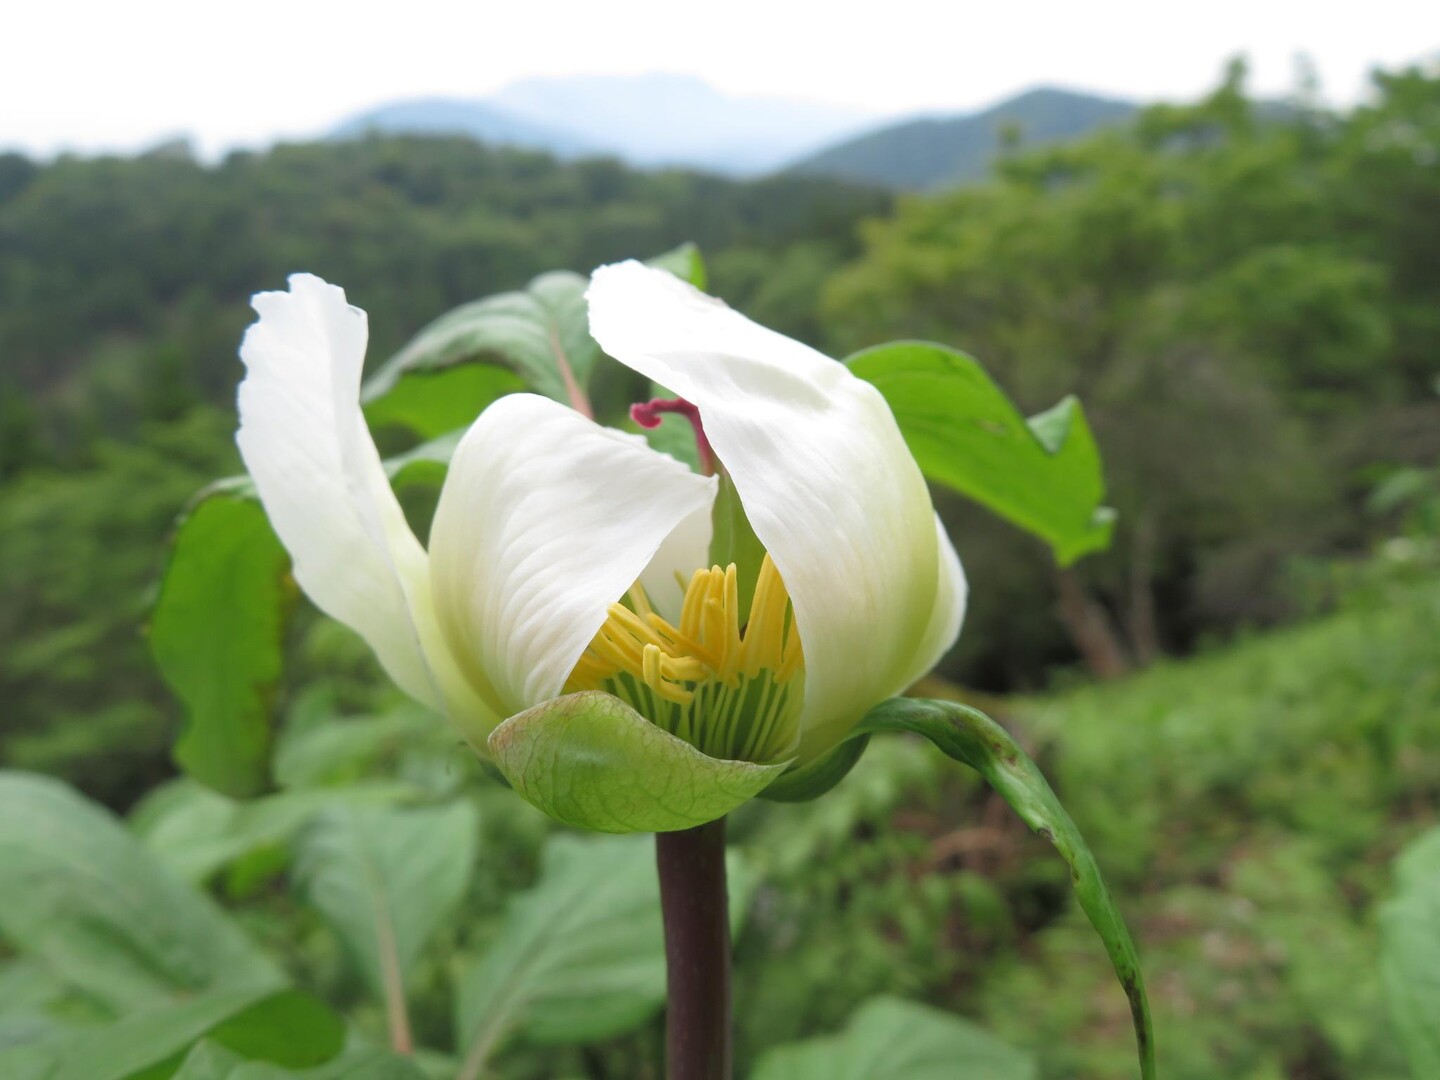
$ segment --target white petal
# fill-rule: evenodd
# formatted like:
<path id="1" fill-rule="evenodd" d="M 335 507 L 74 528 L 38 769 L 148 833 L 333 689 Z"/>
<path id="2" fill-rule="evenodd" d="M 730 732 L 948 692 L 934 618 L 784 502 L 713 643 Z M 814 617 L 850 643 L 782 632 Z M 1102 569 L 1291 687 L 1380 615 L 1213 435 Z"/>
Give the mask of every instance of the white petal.
<path id="1" fill-rule="evenodd" d="M 693 531 L 692 516 L 709 512 L 717 482 L 694 474 L 672 458 L 650 449 L 643 438 L 605 429 L 564 406 L 531 394 L 504 397 L 486 410 L 462 439 L 450 467 L 431 530 L 432 580 L 441 626 L 476 686 L 492 688 L 496 705 L 508 715 L 556 696 L 583 651 L 606 618 L 608 606 L 630 588 L 677 529 Z"/>
<path id="2" fill-rule="evenodd" d="M 678 625 L 686 589 L 695 570 L 708 567 L 710 563 L 709 551 L 713 532 L 712 500 L 681 521 L 665 540 L 639 578 L 655 611 L 674 624 Z"/>
<path id="3" fill-rule="evenodd" d="M 952 618 L 931 633 L 942 563 L 931 501 L 922 477 L 880 392 L 811 348 L 758 325 L 664 272 L 628 263 L 597 270 L 588 293 L 592 332 L 607 353 L 697 405 L 710 443 L 733 478 L 756 535 L 769 551 L 792 597 L 806 658 L 806 688 L 801 757 L 809 757 L 838 740 L 868 707 L 905 686 L 920 659 L 950 644 Z"/>
<path id="4" fill-rule="evenodd" d="M 296 580 L 317 606 L 361 635 L 374 651 L 385 670 L 402 689 L 427 706 L 450 713 L 472 739 L 498 722 L 474 697 L 445 652 L 430 602 L 428 561 L 395 499 L 360 409 L 359 390 L 367 337 L 366 313 L 346 303 L 343 290 L 303 273 L 290 278 L 290 291 L 259 293 L 252 303 L 260 318 L 246 333 L 240 352 L 248 372 L 239 389 L 240 427 L 236 441 L 274 529 L 291 556 Z"/>
<path id="5" fill-rule="evenodd" d="M 966 609 L 968 585 L 957 553 L 937 513 L 935 520 L 939 565 L 935 601 L 925 635 L 915 654 L 912 666 L 892 693 L 898 693 L 931 671 L 957 639 Z"/>

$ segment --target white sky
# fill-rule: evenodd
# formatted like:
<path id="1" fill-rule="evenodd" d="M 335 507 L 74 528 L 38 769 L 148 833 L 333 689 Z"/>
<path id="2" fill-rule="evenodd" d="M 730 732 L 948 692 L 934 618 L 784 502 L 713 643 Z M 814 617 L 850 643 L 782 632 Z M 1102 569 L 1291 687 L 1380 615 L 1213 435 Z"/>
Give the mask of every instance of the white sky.
<path id="1" fill-rule="evenodd" d="M 1368 67 L 1400 65 L 1440 52 L 1440 3 L 1435 0 L 1210 0 L 1180 4 L 1141 0 L 946 2 L 942 0 L 803 0 L 403 0 L 380 4 L 323 0 L 0 0 L 0 146 L 47 154 L 58 149 L 131 149 L 177 134 L 193 134 L 206 150 L 320 133 L 345 115 L 390 99 L 434 95 L 478 97 L 525 76 L 667 71 L 694 74 L 731 93 L 796 97 L 849 105 L 878 115 L 973 108 L 1042 82 L 1139 99 L 1190 98 L 1215 84 L 1223 59 L 1240 51 L 1252 58 L 1252 86 L 1261 93 L 1282 93 L 1293 85 L 1296 53 L 1313 58 L 1329 100 L 1347 104 L 1360 96 Z"/>

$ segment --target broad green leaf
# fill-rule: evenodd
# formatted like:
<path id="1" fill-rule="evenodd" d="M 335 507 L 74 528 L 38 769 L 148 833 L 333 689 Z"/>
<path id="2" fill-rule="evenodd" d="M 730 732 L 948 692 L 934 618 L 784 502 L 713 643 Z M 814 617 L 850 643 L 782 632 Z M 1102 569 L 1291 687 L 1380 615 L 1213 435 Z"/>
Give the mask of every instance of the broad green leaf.
<path id="1" fill-rule="evenodd" d="M 530 803 L 557 820 L 586 829 L 612 833 L 672 831 L 696 826 L 717 819 L 755 796 L 788 766 L 788 762 L 766 765 L 712 758 L 647 720 L 617 698 L 598 691 L 584 691 L 545 702 L 506 720 L 492 732 L 487 743 L 494 762 L 512 785 Z"/>
<path id="2" fill-rule="evenodd" d="M 191 775 L 222 792 L 242 798 L 265 789 L 274 691 L 282 671 L 282 640 L 294 587 L 289 575 L 289 559 L 273 533 L 260 505 L 250 500 L 218 495 L 202 501 L 183 522 L 172 550 L 150 626 L 151 649 L 162 674 L 186 710 L 187 724 L 175 748 L 176 761 Z"/>
<path id="3" fill-rule="evenodd" d="M 460 306 L 430 323 L 366 382 L 363 396 L 367 410 L 379 410 L 382 416 L 390 407 L 387 398 L 397 392 L 412 406 L 424 393 L 401 388 L 417 375 L 427 377 L 457 365 L 476 362 L 500 365 L 514 372 L 534 391 L 567 404 L 583 399 L 585 386 L 601 353 L 588 331 L 588 313 L 583 296 L 589 279 L 576 273 L 557 271 L 536 277 L 524 290 L 496 295 Z M 439 431 L 439 418 L 425 420 L 426 431 Z"/>
<path id="4" fill-rule="evenodd" d="M 220 792 L 244 799 L 268 788 L 270 752 L 274 726 L 273 695 L 283 671 L 283 639 L 296 595 L 288 556 L 272 530 L 248 475 L 222 479 L 202 492 L 179 522 L 149 627 L 151 649 L 163 677 L 186 711 L 187 723 L 175 748 L 175 759 L 188 774 Z M 431 440 L 383 463 L 396 490 L 412 485 L 441 485 L 460 432 Z"/>
<path id="5" fill-rule="evenodd" d="M 863 1003 L 844 1032 L 775 1048 L 763 1054 L 751 1076 L 752 1080 L 977 1080 L 1035 1080 L 1038 1074 L 1034 1060 L 968 1021 L 924 1005 L 881 996 Z"/>
<path id="6" fill-rule="evenodd" d="M 464 895 L 476 860 L 478 823 L 474 805 L 459 801 L 444 806 L 406 809 L 371 806 L 333 806 L 322 812 L 301 840 L 295 871 L 296 882 L 309 902 L 320 911 L 355 961 L 372 992 L 393 1010 L 402 1006 L 405 980 L 434 933 L 454 913 Z"/>
<path id="7" fill-rule="evenodd" d="M 322 1001 L 301 991 L 286 990 L 263 999 L 226 1019 L 209 1032 L 209 1038 L 244 1057 L 295 1068 L 309 1068 L 323 1064 L 338 1055 L 345 1040 L 344 1022 Z"/>
<path id="8" fill-rule="evenodd" d="M 1005 730 L 978 710 L 952 702 L 897 698 L 878 705 L 868 713 L 857 729 L 857 734 L 897 731 L 922 734 L 949 756 L 977 770 L 1030 827 L 1050 842 L 1069 866 L 1077 900 L 1100 936 L 1130 1004 L 1143 1077 L 1152 1080 L 1155 1075 L 1153 1023 L 1135 946 L 1086 843 L 1039 770 Z"/>
<path id="9" fill-rule="evenodd" d="M 851 371 L 875 385 L 888 401 L 909 447 L 927 477 L 970 498 L 1048 543 L 1061 566 L 1109 545 L 1114 513 L 1102 505 L 1104 485 L 1099 451 L 1079 403 L 1070 397 L 1028 422 L 973 358 L 944 346 L 918 342 L 897 342 L 865 350 L 847 359 Z"/>
<path id="10" fill-rule="evenodd" d="M 296 991 L 269 992 L 253 989 L 215 991 L 190 999 L 133 1013 L 112 1024 L 75 1030 L 46 1048 L 53 1062 L 46 1080 L 147 1080 L 173 1075 L 177 1062 L 202 1038 L 228 1050 L 233 1057 L 305 1069 L 326 1062 L 338 1053 L 344 1041 L 344 1024 L 324 1003 Z M 268 1076 L 272 1070 L 264 1068 L 257 1075 Z"/>
<path id="11" fill-rule="evenodd" d="M 1397 894 L 1381 907 L 1379 917 L 1381 936 L 1381 971 L 1394 1028 L 1416 1078 L 1440 1076 L 1440 828 L 1430 832 L 1404 850 L 1396 863 Z"/>
<path id="12" fill-rule="evenodd" d="M 177 1001 L 242 987 L 242 995 L 277 989 L 284 981 L 278 968 L 250 942 L 212 900 L 168 872 L 113 815 L 54 780 L 21 773 L 0 772 L 0 935 L 24 954 L 40 960 L 65 980 L 118 1011 L 163 1008 Z"/>
<path id="13" fill-rule="evenodd" d="M 544 849 L 539 880 L 531 890 L 513 898 L 486 954 L 462 973 L 456 1001 L 456 1029 L 466 1058 L 461 1077 L 477 1077 L 495 1050 L 512 1034 L 534 1044 L 582 1043 L 611 1038 L 642 1023 L 663 1005 L 666 981 L 663 933 L 653 839 L 646 837 L 581 837 L 561 834 L 552 838 Z M 737 926 L 746 904 L 747 876 L 733 851 L 729 863 L 732 927 Z"/>
<path id="14" fill-rule="evenodd" d="M 369 426 L 374 430 L 391 424 L 406 427 L 423 439 L 430 439 L 468 427 L 488 405 L 506 394 L 522 390 L 526 387 L 520 376 L 507 368 L 486 364 L 467 364 L 436 370 L 416 371 L 401 379 L 382 395 L 369 402 L 363 409 Z"/>
<path id="15" fill-rule="evenodd" d="M 385 805 L 412 798 L 416 792 L 409 784 L 389 781 L 358 782 L 330 789 L 289 791 L 245 801 L 232 800 L 197 783 L 182 779 L 154 791 L 134 812 L 130 826 L 156 857 L 185 879 L 200 884 L 217 871 L 251 854 L 289 844 L 311 819 L 329 807 L 340 805 Z"/>

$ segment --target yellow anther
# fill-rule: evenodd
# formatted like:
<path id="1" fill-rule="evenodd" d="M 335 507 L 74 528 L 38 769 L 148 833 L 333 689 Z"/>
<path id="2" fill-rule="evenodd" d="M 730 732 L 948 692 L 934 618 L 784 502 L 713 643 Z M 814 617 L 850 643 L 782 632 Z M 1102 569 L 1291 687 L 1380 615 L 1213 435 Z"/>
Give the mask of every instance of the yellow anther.
<path id="1" fill-rule="evenodd" d="M 801 699 L 784 688 L 803 668 L 803 656 L 785 584 L 767 554 L 756 582 L 747 626 L 741 627 L 737 567 L 697 569 L 686 587 L 677 626 L 656 613 L 638 581 L 628 594 L 629 604 L 609 604 L 606 619 L 576 664 L 566 683 L 566 692 L 599 688 L 619 695 L 646 714 L 685 737 L 704 739 L 720 731 L 721 749 L 758 753 L 772 744 L 764 740 L 790 737 L 780 717 L 793 717 Z M 745 686 L 762 677 L 767 683 L 757 699 Z M 681 707 L 673 715 L 662 702 Z M 750 719 L 739 720 L 742 708 Z M 692 714 L 691 705 L 705 712 Z"/>

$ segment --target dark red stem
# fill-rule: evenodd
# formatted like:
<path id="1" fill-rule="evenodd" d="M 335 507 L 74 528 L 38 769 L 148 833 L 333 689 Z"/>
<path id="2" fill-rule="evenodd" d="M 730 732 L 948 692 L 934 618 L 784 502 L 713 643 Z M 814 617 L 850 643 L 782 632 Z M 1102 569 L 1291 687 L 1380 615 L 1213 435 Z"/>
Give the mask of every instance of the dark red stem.
<path id="1" fill-rule="evenodd" d="M 724 818 L 689 830 L 656 834 L 657 857 L 664 924 L 668 980 L 667 1031 L 667 1080 L 732 1080 L 730 944 L 725 856 L 725 822 Z"/>

